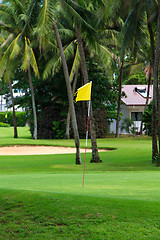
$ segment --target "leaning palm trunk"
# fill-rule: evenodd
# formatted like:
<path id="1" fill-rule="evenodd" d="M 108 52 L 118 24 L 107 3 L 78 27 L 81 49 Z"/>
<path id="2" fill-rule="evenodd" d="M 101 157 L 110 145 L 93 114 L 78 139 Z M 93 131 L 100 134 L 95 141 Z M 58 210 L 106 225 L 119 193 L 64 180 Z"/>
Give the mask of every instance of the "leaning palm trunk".
<path id="1" fill-rule="evenodd" d="M 65 135 L 66 139 L 70 139 L 70 121 L 71 117 L 70 113 L 70 109 L 68 110 L 67 119 L 66 130 L 66 134 Z M 78 71 L 77 71 L 74 78 L 73 87 L 72 91 L 73 93 L 74 94 L 77 82 L 78 75 Z"/>
<path id="2" fill-rule="evenodd" d="M 94 121 L 95 121 L 93 115 L 92 105 L 91 104 L 90 119 L 90 131 L 91 135 L 92 151 L 92 158 L 90 162 L 102 162 L 99 156 L 97 144 L 96 137 L 96 133 Z M 88 74 L 86 61 L 85 56 L 83 45 L 81 34 L 79 29 L 76 24 L 75 28 L 76 34 L 76 35 L 78 43 L 79 48 L 79 52 L 81 60 L 81 64 L 82 70 L 84 81 L 85 84 L 88 83 Z"/>
<path id="3" fill-rule="evenodd" d="M 123 58 L 120 69 L 119 84 L 118 100 L 117 113 L 116 129 L 116 136 L 114 137 L 118 138 L 119 136 L 119 129 L 120 115 L 121 101 L 122 87 L 123 72 L 123 70 L 124 56 Z"/>
<path id="4" fill-rule="evenodd" d="M 18 138 L 17 128 L 17 124 L 15 112 L 15 107 L 14 102 L 13 91 L 11 81 L 9 81 L 9 85 L 11 97 L 12 104 L 13 114 L 14 129 L 14 138 Z"/>
<path id="5" fill-rule="evenodd" d="M 59 49 L 62 61 L 65 78 L 68 94 L 69 102 L 69 106 L 72 122 L 72 126 L 74 134 L 75 143 L 76 147 L 76 164 L 81 164 L 80 147 L 80 145 L 79 136 L 77 123 L 75 111 L 73 100 L 73 96 L 70 81 L 69 74 L 67 65 L 65 57 L 61 40 L 59 34 L 56 22 L 54 20 L 53 22 L 53 26 L 56 37 L 57 42 Z"/>
<path id="6" fill-rule="evenodd" d="M 29 83 L 31 92 L 32 104 L 33 113 L 34 123 L 33 138 L 33 139 L 37 139 L 37 119 L 36 108 L 35 101 L 34 92 L 34 88 L 33 86 L 31 73 L 30 66 L 28 67 L 28 71 Z"/>

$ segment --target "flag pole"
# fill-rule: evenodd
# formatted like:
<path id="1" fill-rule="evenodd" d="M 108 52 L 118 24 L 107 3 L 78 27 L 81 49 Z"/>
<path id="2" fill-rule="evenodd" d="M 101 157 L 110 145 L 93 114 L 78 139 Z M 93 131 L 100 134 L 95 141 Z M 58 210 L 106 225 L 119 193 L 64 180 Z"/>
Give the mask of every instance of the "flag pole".
<path id="1" fill-rule="evenodd" d="M 84 165 L 83 176 L 83 180 L 82 187 L 84 187 L 84 182 L 85 174 L 85 170 L 86 156 L 87 148 L 88 134 L 89 124 L 90 110 L 91 105 L 91 101 L 90 99 L 88 106 L 88 111 L 87 124 L 86 139 L 85 152 Z"/>

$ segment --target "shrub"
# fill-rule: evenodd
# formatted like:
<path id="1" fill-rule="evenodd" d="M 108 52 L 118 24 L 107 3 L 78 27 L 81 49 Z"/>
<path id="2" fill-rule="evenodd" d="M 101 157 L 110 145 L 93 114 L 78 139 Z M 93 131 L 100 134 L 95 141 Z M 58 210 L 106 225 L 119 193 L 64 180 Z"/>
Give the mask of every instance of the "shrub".
<path id="1" fill-rule="evenodd" d="M 65 121 L 53 121 L 53 125 L 52 129 L 55 133 L 55 138 L 60 139 L 65 138 Z"/>
<path id="2" fill-rule="evenodd" d="M 26 125 L 27 118 L 26 113 L 27 112 L 16 112 L 17 126 L 18 126 L 22 127 Z"/>
<path id="3" fill-rule="evenodd" d="M 10 127 L 10 125 L 6 123 L 0 122 L 0 127 Z"/>
<path id="4" fill-rule="evenodd" d="M 148 106 L 146 110 L 145 111 L 142 116 L 142 120 L 144 123 L 144 129 L 142 130 L 145 130 L 147 135 L 151 136 L 152 134 L 152 101 Z"/>
<path id="5" fill-rule="evenodd" d="M 135 126 L 134 125 L 134 121 L 132 119 L 126 118 L 124 120 L 123 118 L 121 129 L 122 132 L 124 130 L 128 133 L 135 134 L 136 130 L 137 130 Z"/>
<path id="6" fill-rule="evenodd" d="M 13 126 L 14 125 L 13 120 L 13 112 L 9 111 L 7 112 L 0 112 L 0 122 L 7 123 L 11 126 Z M 17 126 L 21 126 L 22 127 L 26 125 L 27 118 L 26 116 L 26 112 L 16 112 L 16 114 Z M 7 113 L 7 118 L 5 117 L 6 115 Z"/>

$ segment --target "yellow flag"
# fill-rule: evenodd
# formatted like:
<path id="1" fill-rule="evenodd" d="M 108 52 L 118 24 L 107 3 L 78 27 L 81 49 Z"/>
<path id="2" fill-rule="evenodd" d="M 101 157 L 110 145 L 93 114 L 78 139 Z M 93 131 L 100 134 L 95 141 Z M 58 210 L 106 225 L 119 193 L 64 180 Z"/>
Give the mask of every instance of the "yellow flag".
<path id="1" fill-rule="evenodd" d="M 7 118 L 7 114 L 6 113 L 5 118 Z"/>
<path id="2" fill-rule="evenodd" d="M 89 101 L 91 98 L 91 93 L 92 81 L 84 85 L 80 88 L 79 88 L 75 94 L 74 95 L 74 102 L 81 101 Z"/>

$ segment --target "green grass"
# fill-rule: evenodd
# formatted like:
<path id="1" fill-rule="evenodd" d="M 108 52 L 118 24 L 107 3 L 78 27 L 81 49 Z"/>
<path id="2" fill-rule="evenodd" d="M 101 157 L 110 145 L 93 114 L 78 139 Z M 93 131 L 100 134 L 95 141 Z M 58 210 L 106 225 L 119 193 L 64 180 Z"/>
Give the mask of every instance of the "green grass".
<path id="1" fill-rule="evenodd" d="M 151 138 L 145 137 L 139 138 L 130 137 L 117 139 L 113 138 L 102 139 L 98 139 L 98 146 L 101 148 L 113 148 L 117 150 L 105 152 L 101 152 L 100 156 L 103 162 L 99 164 L 90 164 L 91 153 L 87 153 L 86 171 L 85 178 L 85 187 L 82 189 L 83 165 L 75 165 L 75 154 L 71 154 L 31 156 L 0 156 L 0 239 L 86 239 L 116 239 L 128 240 L 137 239 L 158 240 L 160 235 L 160 189 L 159 185 L 160 179 L 160 175 L 159 168 L 151 164 Z M 18 128 L 20 139 L 13 139 L 13 128 L 8 129 L 0 129 L 0 145 L 29 144 L 65 146 L 74 146 L 74 140 L 32 140 L 30 136 L 27 128 Z M 85 140 L 81 140 L 81 146 L 85 147 Z M 84 154 L 82 154 L 82 162 L 84 158 Z"/>

